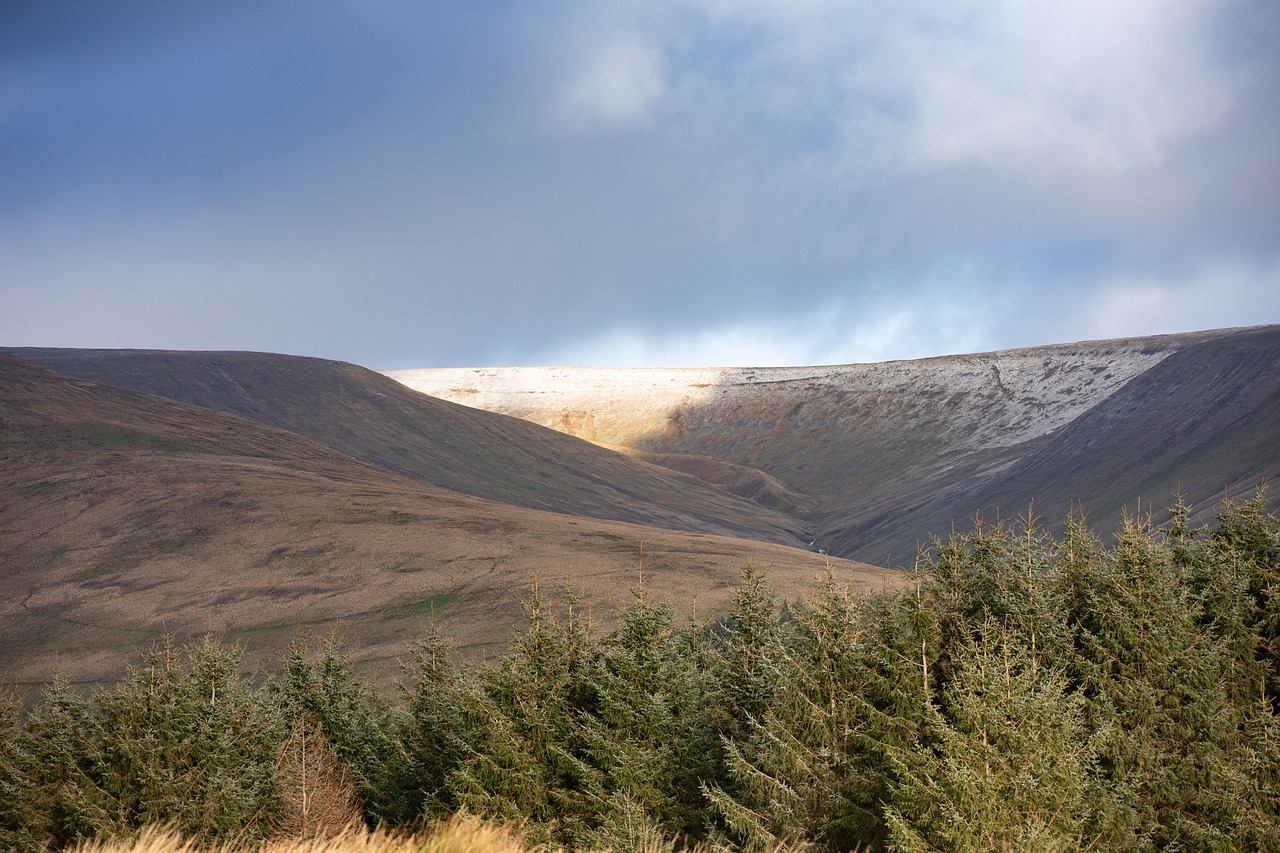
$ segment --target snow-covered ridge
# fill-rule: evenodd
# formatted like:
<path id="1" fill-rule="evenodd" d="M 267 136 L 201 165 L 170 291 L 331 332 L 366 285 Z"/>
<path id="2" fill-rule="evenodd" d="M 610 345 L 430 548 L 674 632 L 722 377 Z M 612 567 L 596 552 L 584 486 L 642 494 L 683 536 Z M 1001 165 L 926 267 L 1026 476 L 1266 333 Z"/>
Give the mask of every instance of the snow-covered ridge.
<path id="1" fill-rule="evenodd" d="M 1004 447 L 1044 435 L 1071 421 L 1180 348 L 1182 335 L 1039 347 L 899 362 L 818 367 L 752 368 L 594 368 L 546 367 L 413 369 L 385 371 L 386 375 L 420 392 L 470 406 L 519 417 L 603 444 L 625 446 L 650 445 L 655 437 L 691 427 L 693 422 L 753 419 L 764 427 L 784 418 L 821 421 L 839 428 L 880 416 L 893 419 L 920 417 L 939 420 L 939 428 L 966 446 Z"/>

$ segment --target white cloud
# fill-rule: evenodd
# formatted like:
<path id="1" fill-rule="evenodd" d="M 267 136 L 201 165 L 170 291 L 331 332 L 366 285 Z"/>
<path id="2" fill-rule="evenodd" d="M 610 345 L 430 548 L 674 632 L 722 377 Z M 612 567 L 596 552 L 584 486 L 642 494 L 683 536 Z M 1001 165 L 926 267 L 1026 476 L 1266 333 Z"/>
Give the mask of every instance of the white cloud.
<path id="1" fill-rule="evenodd" d="M 1222 0 L 1082 0 L 1066 4 L 1053 0 L 905 0 L 851 4 L 834 0 L 749 0 L 704 0 L 701 5 L 715 25 L 744 24 L 754 28 L 759 42 L 745 68 L 755 81 L 750 102 L 791 107 L 830 122 L 838 133 L 817 133 L 830 148 L 815 164 L 819 170 L 837 169 L 855 185 L 887 171 L 925 172 L 954 166 L 977 165 L 996 173 L 1024 175 L 1062 172 L 1107 174 L 1160 165 L 1174 145 L 1214 125 L 1230 109 L 1235 71 L 1215 62 L 1208 41 Z"/>
<path id="2" fill-rule="evenodd" d="M 1072 320 L 1085 337 L 1101 339 L 1275 323 L 1280 321 L 1280 262 L 1279 258 L 1269 266 L 1236 262 L 1220 262 L 1206 265 L 1183 277 L 1117 276 L 1104 281 L 1086 298 L 1078 316 Z"/>
<path id="3" fill-rule="evenodd" d="M 918 114 L 908 134 L 909 156 L 917 166 L 973 161 L 994 170 L 1037 170 L 1046 166 L 1091 172 L 1112 172 L 1159 164 L 1168 146 L 1213 124 L 1226 110 L 1230 95 L 1227 75 L 1208 60 L 1204 36 L 1214 5 L 1206 1 L 1183 2 L 1082 0 L 1070 4 L 1008 0 L 973 8 L 977 20 L 970 26 L 941 34 L 913 31 L 904 54 L 914 58 L 907 73 Z"/>
<path id="4" fill-rule="evenodd" d="M 638 36 L 633 35 L 616 38 L 591 47 L 581 58 L 574 68 L 571 76 L 555 96 L 552 109 L 552 125 L 559 130 L 580 131 L 596 127 L 624 126 L 644 121 L 664 91 L 661 51 Z"/>
<path id="5" fill-rule="evenodd" d="M 994 317 L 963 294 L 953 300 L 935 293 L 922 295 L 896 308 L 887 303 L 865 307 L 834 299 L 818 309 L 765 319 L 750 319 L 678 330 L 622 326 L 544 351 L 528 364 L 564 366 L 649 367 L 761 367 L 869 363 L 981 350 Z"/>
<path id="6" fill-rule="evenodd" d="M 877 297 L 832 298 L 818 308 L 677 329 L 635 324 L 610 328 L 533 354 L 524 364 L 629 367 L 753 367 L 869 363 L 1085 340 L 1143 336 L 1280 322 L 1280 259 L 1263 265 L 1231 261 L 1208 264 L 1180 278 L 1151 275 L 1114 276 L 1068 288 L 1062 282 L 1052 287 L 1006 275 L 976 262 L 954 259 L 930 269 L 918 282 L 876 287 Z"/>

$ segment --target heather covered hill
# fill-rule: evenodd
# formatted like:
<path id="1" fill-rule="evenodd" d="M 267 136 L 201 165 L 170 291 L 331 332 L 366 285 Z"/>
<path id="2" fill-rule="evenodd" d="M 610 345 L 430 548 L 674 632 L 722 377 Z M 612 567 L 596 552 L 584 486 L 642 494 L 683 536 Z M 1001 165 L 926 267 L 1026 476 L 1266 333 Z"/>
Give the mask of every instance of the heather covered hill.
<path id="1" fill-rule="evenodd" d="M 571 582 L 603 614 L 628 601 L 642 547 L 648 584 L 659 594 L 710 615 L 726 605 L 730 588 L 749 559 L 771 570 L 790 595 L 798 595 L 823 568 L 823 559 L 795 548 L 537 511 L 470 497 L 354 459 L 317 442 L 246 418 L 63 376 L 13 357 L 0 355 L 0 643 L 0 673 L 5 683 L 46 681 L 56 669 L 72 680 L 115 678 L 132 652 L 167 630 L 182 637 L 213 631 L 248 643 L 251 665 L 268 668 L 298 627 L 325 631 L 340 625 L 358 661 L 384 674 L 397 671 L 396 659 L 433 616 L 471 657 L 500 645 L 521 609 L 518 596 L 536 572 L 551 586 Z M 841 561 L 838 568 L 857 584 L 884 585 L 883 572 Z"/>
<path id="2" fill-rule="evenodd" d="M 336 361 L 261 353 L 50 349 L 9 349 L 11 353 L 64 374 L 239 415 L 306 436 L 354 458 L 458 492 L 520 506 L 672 529 L 712 533 L 794 545 L 807 541 L 804 522 L 781 511 L 730 494 L 693 477 L 673 472 L 519 420 L 424 396 L 363 367 Z"/>
<path id="3" fill-rule="evenodd" d="M 879 364 L 803 368 L 661 369 L 495 368 L 388 371 L 395 379 L 430 394 L 523 418 L 601 443 L 621 448 L 794 513 L 811 523 L 817 543 L 839 554 L 882 564 L 910 563 L 927 535 L 965 527 L 977 512 L 1014 516 L 1026 513 L 1031 502 L 1045 518 L 1060 518 L 1078 503 L 1103 531 L 1116 530 L 1123 506 L 1142 502 L 1163 512 L 1177 489 L 1201 513 L 1225 495 L 1240 498 L 1260 481 L 1280 476 L 1280 327 L 1273 326 L 1049 346 Z"/>

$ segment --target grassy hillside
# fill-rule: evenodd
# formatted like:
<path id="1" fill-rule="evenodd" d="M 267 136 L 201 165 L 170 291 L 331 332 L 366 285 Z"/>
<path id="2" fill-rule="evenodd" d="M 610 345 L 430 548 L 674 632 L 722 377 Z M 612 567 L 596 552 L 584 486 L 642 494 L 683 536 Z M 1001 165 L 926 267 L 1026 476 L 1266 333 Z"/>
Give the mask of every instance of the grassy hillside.
<path id="1" fill-rule="evenodd" d="M 521 610 L 517 597 L 536 571 L 555 586 L 567 579 L 605 612 L 627 599 L 643 545 L 647 581 L 660 593 L 707 614 L 723 607 L 732 583 L 748 559 L 773 567 L 780 584 L 795 595 L 822 569 L 822 559 L 793 548 L 529 510 L 466 496 L 353 459 L 315 441 L 241 417 L 62 376 L 15 358 L 0 355 L 0 614 L 0 679 L 8 683 L 42 682 L 56 669 L 73 680 L 93 681 L 116 676 L 133 650 L 167 630 L 184 637 L 212 630 L 247 642 L 254 667 L 268 667 L 299 626 L 324 631 L 340 624 L 358 660 L 385 673 L 396 671 L 395 657 L 433 615 L 470 655 L 498 647 Z M 843 562 L 838 567 L 856 583 L 882 585 L 881 571 Z"/>
<path id="2" fill-rule="evenodd" d="M 429 635 L 412 647 L 399 702 L 377 694 L 332 643 L 299 642 L 273 679 L 243 670 L 237 650 L 215 640 L 152 647 L 113 688 L 84 696 L 54 683 L 26 714 L 0 697 L 0 847 L 36 853 L 102 837 L 122 838 L 159 825 L 203 845 L 306 839 L 360 825 L 415 832 L 444 820 L 446 835 L 464 823 L 479 850 L 500 826 L 519 826 L 525 841 L 549 849 L 671 852 L 697 845 L 723 851 L 1032 851 L 1273 850 L 1280 835 L 1280 679 L 1280 524 L 1261 489 L 1246 503 L 1222 502 L 1211 524 L 1192 527 L 1185 505 L 1165 531 L 1133 519 L 1106 545 L 1076 516 L 1055 533 L 1034 524 L 982 524 L 950 538 L 906 585 L 870 594 L 825 575 L 786 607 L 759 571 L 742 574 L 725 619 L 713 625 L 686 620 L 651 596 L 637 594 L 606 633 L 581 608 L 534 589 L 504 654 L 482 669 L 458 667 L 448 645 Z M 350 832 L 338 846 L 391 843 Z"/>
<path id="3" fill-rule="evenodd" d="M 801 368 L 694 370 L 625 370 L 550 368 L 418 370 L 389 372 L 414 387 L 643 453 L 643 458 L 678 469 L 811 520 L 814 537 L 834 553 L 882 564 L 910 564 L 927 536 L 967 525 L 977 511 L 1016 517 L 1032 503 L 1049 518 L 1061 517 L 1078 500 L 1106 533 L 1117 529 L 1125 502 L 1166 508 L 1178 487 L 1198 510 L 1212 505 L 1225 494 L 1239 498 L 1259 482 L 1280 476 L 1280 326 L 1049 346 L 880 364 Z"/>
<path id="4" fill-rule="evenodd" d="M 239 415 L 306 436 L 354 458 L 462 493 L 524 507 L 680 530 L 705 532 L 796 545 L 805 539 L 803 521 L 694 479 L 516 419 L 424 396 L 371 370 L 341 362 L 270 354 L 143 351 L 14 349 L 9 352 L 64 374 Z"/>

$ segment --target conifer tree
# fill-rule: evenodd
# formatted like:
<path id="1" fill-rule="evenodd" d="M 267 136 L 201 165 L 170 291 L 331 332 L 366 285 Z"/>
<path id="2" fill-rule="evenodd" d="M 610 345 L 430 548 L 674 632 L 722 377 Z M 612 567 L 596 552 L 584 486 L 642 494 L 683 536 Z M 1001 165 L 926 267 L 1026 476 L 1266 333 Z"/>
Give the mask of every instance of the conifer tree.
<path id="1" fill-rule="evenodd" d="M 474 736 L 460 765 L 448 775 L 447 784 L 457 806 L 472 813 L 496 819 L 527 823 L 533 838 L 561 843 L 590 831 L 584 817 L 593 811 L 584 798 L 582 747 L 576 715 L 594 702 L 593 665 L 595 646 L 586 617 L 574 611 L 571 597 L 566 618 L 558 617 L 535 581 L 526 603 L 526 630 L 512 636 L 508 655 L 496 666 L 486 668 L 479 677 L 479 689 L 464 695 L 465 729 Z"/>
<path id="2" fill-rule="evenodd" d="M 411 824 L 426 820 L 444 819 L 456 810 L 457 803 L 447 783 L 449 777 L 471 753 L 475 736 L 469 726 L 479 721 L 469 711 L 481 702 L 474 687 L 456 667 L 453 648 L 432 623 L 426 635 L 410 647 L 410 659 L 405 669 L 407 681 L 401 684 L 405 708 L 398 725 L 394 753 L 389 762 L 381 798 L 385 819 L 394 824 Z"/>
<path id="3" fill-rule="evenodd" d="M 365 817 L 353 778 L 345 766 L 338 761 L 326 742 L 320 726 L 303 716 L 296 719 L 289 736 L 281 745 L 276 764 L 276 783 L 281 805 L 270 825 L 270 835 L 307 840 L 333 836 L 363 825 Z"/>
<path id="4" fill-rule="evenodd" d="M 888 797 L 890 764 L 886 753 L 895 749 L 906 754 L 920 731 L 930 695 L 930 674 L 937 661 L 937 627 L 921 585 L 908 594 L 856 596 L 829 574 L 817 591 L 796 610 L 796 632 L 786 648 L 781 679 L 772 704 L 745 743 L 725 743 L 730 786 L 706 786 L 706 797 L 734 840 L 752 850 L 769 849 L 782 842 L 808 840 L 825 849 L 841 850 L 882 844 L 885 834 L 881 804 Z"/>
<path id="5" fill-rule="evenodd" d="M 631 604 L 622 615 L 620 627 L 601 643 L 593 672 L 594 702 L 577 710 L 584 761 L 584 792 L 595 813 L 583 818 L 592 831 L 582 840 L 596 846 L 634 846 L 654 837 L 700 837 L 704 830 L 699 782 L 715 774 L 714 741 L 706 702 L 707 680 L 701 665 L 695 632 L 675 630 L 673 610 L 668 602 L 653 603 L 642 577 Z"/>
<path id="6" fill-rule="evenodd" d="M 279 805 L 274 768 L 285 730 L 258 695 L 239 675 L 240 651 L 211 638 L 178 651 L 167 639 L 135 666 L 114 693 L 101 696 L 101 789 L 110 799 L 109 811 L 117 829 L 130 829 L 152 824 L 170 823 L 183 833 L 197 838 L 261 837 Z"/>
<path id="7" fill-rule="evenodd" d="M 1259 487 L 1254 497 L 1241 503 L 1225 500 L 1217 514 L 1215 525 L 1196 541 L 1207 543 L 1201 552 L 1208 551 L 1200 577 L 1207 589 L 1207 616 L 1230 626 L 1228 637 L 1243 667 L 1251 656 L 1256 664 L 1248 675 L 1263 680 L 1262 687 L 1273 708 L 1280 702 L 1280 520 L 1267 510 L 1265 487 Z M 1250 642 L 1253 646 L 1251 655 L 1245 647 Z"/>
<path id="8" fill-rule="evenodd" d="M 774 701 L 781 680 L 784 636 L 775 592 L 769 587 L 766 575 L 749 562 L 741 576 L 739 585 L 731 596 L 728 616 L 715 646 L 715 725 L 720 736 L 738 743 L 747 737 L 752 724 L 761 720 Z"/>
<path id="9" fill-rule="evenodd" d="M 940 625 L 941 637 L 938 684 L 947 681 L 952 655 L 993 627 L 1002 634 L 1012 632 L 1019 634 L 1019 643 L 1027 648 L 1033 667 L 1062 661 L 1070 652 L 1072 641 L 1063 586 L 1067 582 L 1052 539 L 1039 526 L 1030 511 L 1015 527 L 999 522 L 991 526 L 978 517 L 971 532 L 963 535 L 953 534 L 947 542 L 934 541 L 935 555 L 925 567 L 931 579 L 928 587 Z"/>
<path id="10" fill-rule="evenodd" d="M 38 849 L 40 845 L 33 833 L 37 818 L 32 812 L 35 805 L 35 786 L 28 775 L 23 748 L 23 736 L 19 705 L 11 695 L 0 695 L 0 849 L 18 851 L 30 851 Z"/>
<path id="11" fill-rule="evenodd" d="M 304 745 L 316 740 L 313 730 L 352 780 L 362 803 L 368 806 L 370 819 L 385 821 L 394 816 L 394 806 L 380 801 L 379 793 L 389 787 L 385 777 L 395 747 L 393 715 L 390 707 L 369 684 L 355 674 L 350 658 L 342 653 L 336 635 L 317 641 L 313 638 L 296 637 L 284 659 L 284 672 L 271 686 L 270 697 L 291 732 L 290 741 Z"/>
<path id="12" fill-rule="evenodd" d="M 892 802 L 886 813 L 892 849 L 906 853 L 937 850 L 962 851 L 1026 850 L 1065 851 L 1091 846 L 1082 836 L 1082 824 L 1087 810 L 1095 743 L 1084 731 L 1084 697 L 1069 688 L 1063 672 L 1036 662 L 1027 635 L 987 623 L 956 655 L 957 669 L 941 703 L 929 709 L 924 762 L 896 762 L 898 771 L 892 785 Z"/>
<path id="13" fill-rule="evenodd" d="M 1231 768 L 1239 756 L 1243 717 L 1230 700 L 1228 679 L 1232 668 L 1232 651 L 1215 637 L 1212 624 L 1205 621 L 1201 601 L 1168 546 L 1156 540 L 1146 523 L 1129 517 L 1111 553 L 1097 566 L 1097 581 L 1088 605 L 1093 614 L 1082 628 L 1074 678 L 1086 691 L 1089 726 L 1107 735 L 1100 742 L 1099 767 L 1112 798 L 1095 812 L 1095 824 L 1088 829 L 1106 839 L 1105 846 L 1115 849 L 1163 848 L 1173 844 L 1202 848 L 1231 849 L 1232 800 L 1244 792 L 1233 790 Z"/>
<path id="14" fill-rule="evenodd" d="M 103 729 L 101 716 L 90 702 L 75 694 L 65 679 L 56 676 L 23 726 L 21 758 L 31 797 L 24 810 L 27 820 L 25 833 L 44 847 L 58 848 L 121 831 L 124 827 L 119 823 L 112 797 L 101 787 Z"/>

